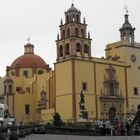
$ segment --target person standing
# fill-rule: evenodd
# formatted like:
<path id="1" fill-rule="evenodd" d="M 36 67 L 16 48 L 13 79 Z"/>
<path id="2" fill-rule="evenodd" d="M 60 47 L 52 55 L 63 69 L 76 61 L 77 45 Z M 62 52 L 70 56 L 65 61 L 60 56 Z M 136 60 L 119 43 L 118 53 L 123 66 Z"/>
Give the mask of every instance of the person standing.
<path id="1" fill-rule="evenodd" d="M 138 108 L 138 109 L 131 124 L 132 127 L 136 122 L 137 122 L 140 127 L 140 103 L 137 108 Z"/>

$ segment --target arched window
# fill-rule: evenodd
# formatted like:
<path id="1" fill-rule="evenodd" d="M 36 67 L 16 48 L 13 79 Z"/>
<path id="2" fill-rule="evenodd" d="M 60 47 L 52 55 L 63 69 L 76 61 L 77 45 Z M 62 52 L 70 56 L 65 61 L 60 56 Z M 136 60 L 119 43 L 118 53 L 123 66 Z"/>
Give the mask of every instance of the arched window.
<path id="1" fill-rule="evenodd" d="M 12 85 L 9 85 L 9 94 L 12 94 Z"/>
<path id="2" fill-rule="evenodd" d="M 70 37 L 70 28 L 68 28 L 67 31 L 67 37 Z"/>
<path id="3" fill-rule="evenodd" d="M 29 74 L 28 70 L 24 70 L 23 72 L 23 76 L 28 77 L 29 75 Z"/>
<path id="4" fill-rule="evenodd" d="M 89 52 L 89 48 L 87 44 L 85 44 L 84 47 L 84 53 L 88 53 Z"/>
<path id="5" fill-rule="evenodd" d="M 85 37 L 84 29 L 81 29 L 81 33 L 82 37 Z"/>
<path id="6" fill-rule="evenodd" d="M 79 17 L 79 15 L 76 15 L 76 22 L 80 22 Z"/>
<path id="7" fill-rule="evenodd" d="M 114 85 L 115 84 L 111 82 L 109 85 L 110 91 L 110 96 L 115 96 Z"/>
<path id="8" fill-rule="evenodd" d="M 70 55 L 70 53 L 69 44 L 66 44 L 66 55 Z"/>
<path id="9" fill-rule="evenodd" d="M 69 21 L 69 16 L 67 14 L 66 19 L 66 23 L 70 22 Z"/>
<path id="10" fill-rule="evenodd" d="M 63 30 L 62 33 L 62 38 L 65 38 L 65 30 Z"/>
<path id="11" fill-rule="evenodd" d="M 81 52 L 81 47 L 80 43 L 77 43 L 76 47 L 76 51 L 79 52 Z"/>
<path id="12" fill-rule="evenodd" d="M 4 85 L 4 91 L 5 95 L 7 91 L 6 88 L 8 86 Z"/>
<path id="13" fill-rule="evenodd" d="M 79 37 L 79 32 L 78 28 L 75 28 L 75 36 Z"/>
<path id="14" fill-rule="evenodd" d="M 75 15 L 72 15 L 72 20 L 74 23 L 75 19 Z"/>
<path id="15" fill-rule="evenodd" d="M 59 49 L 59 56 L 62 57 L 63 55 L 63 46 L 60 46 Z"/>

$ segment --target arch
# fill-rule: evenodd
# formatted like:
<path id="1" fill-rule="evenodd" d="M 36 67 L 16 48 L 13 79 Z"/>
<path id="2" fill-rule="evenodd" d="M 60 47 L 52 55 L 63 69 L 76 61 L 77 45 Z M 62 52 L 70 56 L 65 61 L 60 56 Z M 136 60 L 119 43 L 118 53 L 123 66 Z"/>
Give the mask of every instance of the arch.
<path id="1" fill-rule="evenodd" d="M 63 28 L 62 34 L 62 38 L 65 38 L 65 30 Z"/>
<path id="2" fill-rule="evenodd" d="M 72 15 L 72 22 L 76 21 L 75 20 L 75 15 Z"/>
<path id="3" fill-rule="evenodd" d="M 80 22 L 80 20 L 78 19 L 80 19 L 78 14 L 77 16 L 76 14 L 76 22 Z"/>
<path id="4" fill-rule="evenodd" d="M 68 28 L 67 31 L 67 37 L 70 37 L 70 28 Z"/>
<path id="5" fill-rule="evenodd" d="M 76 52 L 81 52 L 81 47 L 80 43 L 77 43 L 76 46 Z"/>
<path id="6" fill-rule="evenodd" d="M 5 95 L 7 91 L 7 86 L 5 84 L 4 86 L 4 91 Z"/>
<path id="7" fill-rule="evenodd" d="M 75 31 L 75 36 L 79 37 L 79 30 L 76 26 Z"/>
<path id="8" fill-rule="evenodd" d="M 67 14 L 66 19 L 66 23 L 70 22 L 69 21 L 69 16 Z"/>
<path id="9" fill-rule="evenodd" d="M 59 57 L 62 57 L 63 55 L 63 48 L 62 44 L 59 48 Z"/>
<path id="10" fill-rule="evenodd" d="M 115 107 L 111 107 L 109 110 L 109 119 L 112 123 L 116 118 L 117 117 L 116 114 L 117 116 L 116 112 L 116 108 Z"/>
<path id="11" fill-rule="evenodd" d="M 84 53 L 89 53 L 89 48 L 87 44 L 85 44 L 84 47 Z"/>
<path id="12" fill-rule="evenodd" d="M 83 28 L 81 30 L 81 36 L 84 37 L 85 37 L 85 32 Z"/>
<path id="13" fill-rule="evenodd" d="M 68 42 L 66 45 L 66 55 L 70 55 L 70 50 Z"/>
<path id="14" fill-rule="evenodd" d="M 9 88 L 9 94 L 12 94 L 12 87 L 14 87 L 10 84 L 8 88 Z"/>

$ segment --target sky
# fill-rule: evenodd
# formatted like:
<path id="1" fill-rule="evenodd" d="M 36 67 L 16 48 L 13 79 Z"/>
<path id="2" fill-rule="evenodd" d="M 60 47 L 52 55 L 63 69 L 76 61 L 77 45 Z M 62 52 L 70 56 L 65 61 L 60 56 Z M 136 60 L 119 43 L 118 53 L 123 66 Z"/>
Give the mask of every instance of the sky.
<path id="1" fill-rule="evenodd" d="M 0 0 L 0 76 L 3 77 L 6 72 L 6 66 L 10 66 L 15 59 L 20 56 L 24 54 L 24 46 L 27 42 L 29 35 L 31 39 L 29 43 L 34 44 L 34 50 L 35 54 L 41 56 L 47 64 L 49 64 L 52 69 L 54 68 L 54 64 L 56 61 L 56 45 L 55 41 L 59 32 L 59 28 L 61 17 L 64 22 L 64 13 L 71 5 L 73 1 L 75 7 L 81 11 L 81 17 L 86 19 L 86 23 L 88 24 L 87 31 L 89 31 L 92 39 L 92 46 L 91 44 L 92 52 L 92 57 L 100 57 L 104 56 L 104 52 L 105 46 L 109 43 L 115 42 L 120 40 L 120 36 L 119 29 L 122 25 L 124 23 L 125 5 L 127 5 L 129 13 L 129 20 L 132 26 L 136 28 L 135 35 L 136 41 L 140 43 L 140 0 Z"/>

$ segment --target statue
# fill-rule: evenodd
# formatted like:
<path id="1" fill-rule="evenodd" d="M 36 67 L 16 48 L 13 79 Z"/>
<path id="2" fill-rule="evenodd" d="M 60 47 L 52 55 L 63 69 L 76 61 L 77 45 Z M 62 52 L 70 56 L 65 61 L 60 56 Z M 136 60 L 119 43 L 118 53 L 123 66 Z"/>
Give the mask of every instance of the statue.
<path id="1" fill-rule="evenodd" d="M 83 90 L 81 90 L 80 97 L 79 108 L 80 106 L 80 120 L 78 121 L 82 122 L 85 121 L 83 122 L 87 121 L 88 116 L 85 106 L 85 102 L 84 97 Z"/>
<path id="2" fill-rule="evenodd" d="M 83 90 L 81 90 L 80 97 L 81 98 L 80 103 L 85 103 L 84 98 Z"/>

